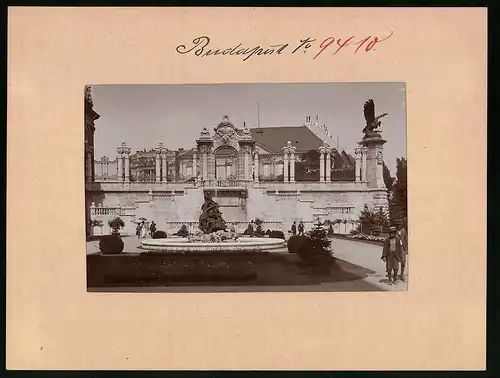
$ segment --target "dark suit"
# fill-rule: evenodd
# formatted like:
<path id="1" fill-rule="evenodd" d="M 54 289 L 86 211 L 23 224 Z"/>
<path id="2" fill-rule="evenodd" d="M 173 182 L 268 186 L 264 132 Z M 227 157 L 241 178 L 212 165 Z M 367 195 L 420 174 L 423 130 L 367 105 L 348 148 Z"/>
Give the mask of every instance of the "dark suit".
<path id="1" fill-rule="evenodd" d="M 386 263 L 386 270 L 390 279 L 392 273 L 395 280 L 399 269 L 399 263 L 403 258 L 403 250 L 400 237 L 396 235 L 394 238 L 395 240 L 395 250 L 391 251 L 390 247 L 390 243 L 391 237 L 387 238 L 384 243 L 383 250 L 382 258 L 384 258 Z"/>
<path id="2" fill-rule="evenodd" d="M 399 236 L 400 240 L 400 244 L 402 245 L 402 249 L 401 270 L 401 278 L 404 279 L 404 270 L 406 265 L 406 261 L 408 252 L 408 235 L 405 229 L 403 228 L 397 232 L 397 236 Z"/>

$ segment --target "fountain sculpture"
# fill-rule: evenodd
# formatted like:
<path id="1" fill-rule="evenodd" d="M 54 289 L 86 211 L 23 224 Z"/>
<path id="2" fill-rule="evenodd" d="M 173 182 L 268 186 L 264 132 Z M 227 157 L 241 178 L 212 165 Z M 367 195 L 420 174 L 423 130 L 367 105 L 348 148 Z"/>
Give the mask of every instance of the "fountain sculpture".
<path id="1" fill-rule="evenodd" d="M 234 229 L 230 229 L 224 220 L 218 204 L 212 198 L 210 192 L 206 191 L 204 194 L 204 203 L 201 208 L 202 213 L 199 218 L 199 230 L 193 234 L 185 238 L 144 239 L 142 242 L 142 248 L 150 251 L 173 252 L 253 252 L 280 248 L 284 247 L 284 240 L 276 238 L 237 237 Z"/>

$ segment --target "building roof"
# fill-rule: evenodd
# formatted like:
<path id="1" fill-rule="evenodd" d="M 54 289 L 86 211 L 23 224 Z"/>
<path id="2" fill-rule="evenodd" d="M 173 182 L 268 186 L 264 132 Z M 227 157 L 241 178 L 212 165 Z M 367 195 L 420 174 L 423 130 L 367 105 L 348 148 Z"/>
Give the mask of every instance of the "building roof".
<path id="1" fill-rule="evenodd" d="M 317 150 L 324 142 L 317 136 L 306 126 L 292 127 L 271 127 L 255 128 L 249 129 L 254 140 L 259 144 L 260 144 L 276 153 L 279 153 L 289 140 L 293 144 L 291 145 L 296 147 L 297 152 L 303 152 L 311 150 Z"/>

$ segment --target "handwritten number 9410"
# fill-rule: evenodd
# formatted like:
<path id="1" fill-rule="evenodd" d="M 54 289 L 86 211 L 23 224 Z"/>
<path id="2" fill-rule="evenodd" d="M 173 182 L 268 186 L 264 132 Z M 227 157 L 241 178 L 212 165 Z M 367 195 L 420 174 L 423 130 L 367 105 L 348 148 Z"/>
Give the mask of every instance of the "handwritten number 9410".
<path id="1" fill-rule="evenodd" d="M 363 51 L 368 52 L 372 50 L 378 44 L 390 38 L 393 34 L 392 30 L 391 33 L 386 37 L 381 38 L 377 36 L 369 36 L 361 40 L 356 40 L 354 36 L 345 39 L 339 38 L 329 37 L 322 41 L 320 45 L 320 51 L 314 56 L 313 60 L 315 59 L 327 50 L 334 51 L 333 55 L 335 55 L 340 51 L 348 46 L 356 47 L 353 53 L 358 53 L 358 51 Z"/>

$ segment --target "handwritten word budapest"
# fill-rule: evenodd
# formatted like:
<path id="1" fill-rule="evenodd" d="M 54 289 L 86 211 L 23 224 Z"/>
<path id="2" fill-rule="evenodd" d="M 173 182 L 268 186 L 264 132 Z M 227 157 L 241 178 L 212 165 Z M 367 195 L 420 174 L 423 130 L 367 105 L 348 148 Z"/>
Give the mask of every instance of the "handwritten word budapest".
<path id="1" fill-rule="evenodd" d="M 322 55 L 327 55 L 329 51 L 333 55 L 337 55 L 339 52 L 351 50 L 352 53 L 356 54 L 360 52 L 367 53 L 374 50 L 377 45 L 386 41 L 393 35 L 393 31 L 389 35 L 380 37 L 373 35 L 357 38 L 353 36 L 342 38 L 329 37 L 321 41 L 309 37 L 301 40 L 297 43 L 284 43 L 265 46 L 256 46 L 248 47 L 241 43 L 233 46 L 222 48 L 212 48 L 211 43 L 211 39 L 207 36 L 203 36 L 197 37 L 187 46 L 183 44 L 176 47 L 176 51 L 180 54 L 193 54 L 198 57 L 221 56 L 219 55 L 240 56 L 244 62 L 254 56 L 261 56 L 278 55 L 314 52 L 313 60 Z"/>

